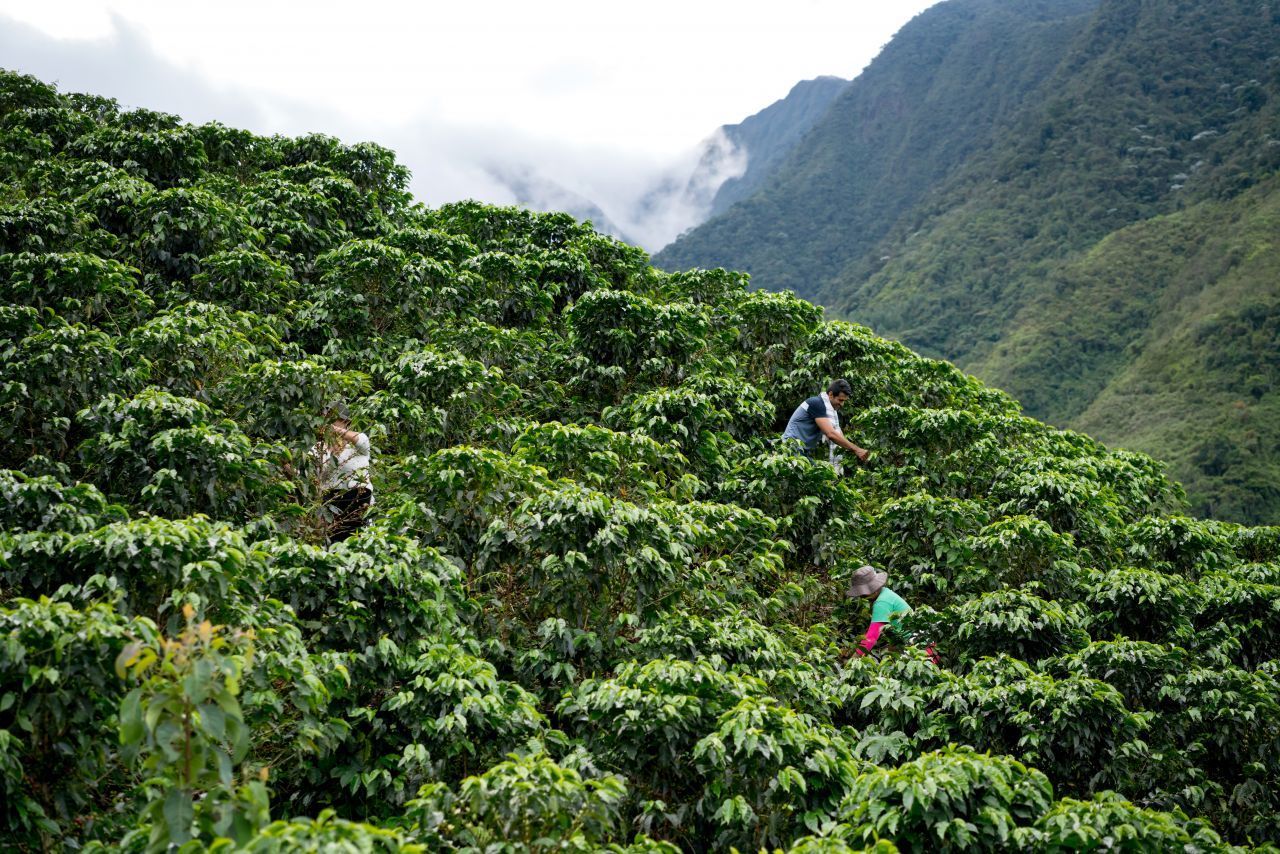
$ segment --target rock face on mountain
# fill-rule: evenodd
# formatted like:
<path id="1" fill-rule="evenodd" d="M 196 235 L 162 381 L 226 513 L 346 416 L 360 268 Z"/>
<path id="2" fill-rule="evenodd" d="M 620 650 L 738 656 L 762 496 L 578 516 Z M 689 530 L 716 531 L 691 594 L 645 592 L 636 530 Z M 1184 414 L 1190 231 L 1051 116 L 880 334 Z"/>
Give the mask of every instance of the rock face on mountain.
<path id="1" fill-rule="evenodd" d="M 759 190 L 655 256 L 664 269 L 724 266 L 749 271 L 757 287 L 794 290 L 915 348 L 950 360 L 1015 394 L 1032 415 L 1162 457 L 1187 487 L 1195 511 L 1256 522 L 1280 520 L 1280 461 L 1273 335 L 1279 302 L 1274 212 L 1280 154 L 1280 10 L 1247 2 L 996 3 L 985 0 L 949 0 L 913 19 L 830 108 Z"/>

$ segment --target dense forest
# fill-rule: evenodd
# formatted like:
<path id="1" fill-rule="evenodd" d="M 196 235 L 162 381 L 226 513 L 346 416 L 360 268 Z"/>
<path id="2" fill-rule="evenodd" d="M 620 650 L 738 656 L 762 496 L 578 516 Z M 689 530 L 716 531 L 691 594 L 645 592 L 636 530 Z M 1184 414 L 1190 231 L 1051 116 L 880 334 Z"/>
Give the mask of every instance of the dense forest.
<path id="1" fill-rule="evenodd" d="M 1029 415 L 1164 459 L 1186 486 L 1194 514 L 1257 524 L 1280 521 L 1280 392 L 1274 382 L 1280 279 L 1280 247 L 1274 241 L 1280 155 L 1280 14 L 1271 3 L 1176 0 L 1059 3 L 949 0 L 918 16 L 900 32 L 761 190 L 656 256 L 663 268 L 722 265 L 752 273 L 754 286 L 795 291 L 921 352 L 950 360 L 1022 401 Z"/>
<path id="2" fill-rule="evenodd" d="M 748 290 L 744 275 L 720 270 L 658 271 L 641 252 L 564 216 L 460 202 L 429 210 L 407 196 L 407 173 L 386 149 L 319 136 L 269 138 L 118 104 L 0 73 L 0 413 L 0 846 L 10 850 L 641 851 L 1239 850 L 1280 840 L 1280 529 L 1193 519 L 1160 463 L 1024 417 L 1012 397 L 789 294 Z M 376 503 L 356 536 L 333 544 L 311 450 L 335 400 L 372 440 Z M 872 456 L 843 470 L 785 449 L 776 439 L 792 408 L 838 376 L 853 383 L 844 427 Z M 868 623 L 868 603 L 843 596 L 852 572 L 869 562 L 915 607 L 905 628 L 937 647 L 940 666 L 900 637 L 866 658 L 850 655 Z"/>

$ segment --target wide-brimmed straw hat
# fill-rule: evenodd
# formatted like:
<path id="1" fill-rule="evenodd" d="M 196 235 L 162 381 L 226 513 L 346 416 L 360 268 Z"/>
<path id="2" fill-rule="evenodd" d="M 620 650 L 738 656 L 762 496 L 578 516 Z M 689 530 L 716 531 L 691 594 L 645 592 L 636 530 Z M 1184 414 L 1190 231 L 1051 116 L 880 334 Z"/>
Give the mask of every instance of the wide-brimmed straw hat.
<path id="1" fill-rule="evenodd" d="M 884 587 L 887 581 L 887 572 L 877 572 L 872 566 L 864 565 L 854 572 L 850 580 L 850 585 L 846 593 L 847 598 L 853 598 L 875 594 Z"/>

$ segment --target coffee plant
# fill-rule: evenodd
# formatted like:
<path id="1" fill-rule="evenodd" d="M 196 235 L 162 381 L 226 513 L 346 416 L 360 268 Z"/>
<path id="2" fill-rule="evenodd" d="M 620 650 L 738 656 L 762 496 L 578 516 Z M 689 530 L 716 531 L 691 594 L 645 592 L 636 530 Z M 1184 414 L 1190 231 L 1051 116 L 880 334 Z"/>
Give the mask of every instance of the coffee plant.
<path id="1" fill-rule="evenodd" d="M 331 851 L 1229 851 L 1280 845 L 1280 531 L 1191 518 L 1160 462 L 1026 419 L 1009 396 L 790 295 L 750 291 L 745 274 L 722 270 L 657 271 L 644 254 L 564 215 L 462 202 L 431 209 L 411 200 L 407 172 L 385 148 L 322 136 L 268 137 L 57 90 L 33 78 L 0 71 L 0 708 L 0 848 L 10 851 Z M 355 536 L 329 544 L 315 446 L 335 404 L 372 440 L 375 502 Z M 842 376 L 854 387 L 841 421 L 870 459 L 807 457 L 776 441 L 792 409 Z M 914 611 L 891 624 L 869 656 L 857 655 L 872 607 L 844 593 L 863 563 L 881 568 Z"/>

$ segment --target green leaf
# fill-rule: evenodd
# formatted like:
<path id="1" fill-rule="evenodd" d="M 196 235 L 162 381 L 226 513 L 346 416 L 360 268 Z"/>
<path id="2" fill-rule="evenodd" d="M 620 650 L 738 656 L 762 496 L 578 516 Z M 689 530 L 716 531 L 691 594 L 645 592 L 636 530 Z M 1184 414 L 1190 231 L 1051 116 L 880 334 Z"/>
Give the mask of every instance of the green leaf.
<path id="1" fill-rule="evenodd" d="M 141 703 L 141 688 L 136 688 L 128 693 L 121 704 L 119 732 L 121 744 L 125 746 L 137 745 L 143 738 L 146 730 L 143 718 Z"/>
<path id="2" fill-rule="evenodd" d="M 218 764 L 218 769 L 219 781 L 225 786 L 231 785 L 234 775 L 234 768 L 232 758 L 223 750 L 217 747 L 212 748 Z"/>
<path id="3" fill-rule="evenodd" d="M 224 740 L 226 727 L 226 713 L 218 705 L 211 703 L 206 703 L 197 707 L 200 719 L 206 731 L 218 741 Z"/>
<path id="4" fill-rule="evenodd" d="M 191 830 L 194 819 L 194 811 L 191 793 L 180 788 L 174 787 L 167 792 L 164 802 L 163 813 L 171 844 L 182 844 L 191 839 Z"/>

